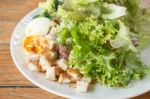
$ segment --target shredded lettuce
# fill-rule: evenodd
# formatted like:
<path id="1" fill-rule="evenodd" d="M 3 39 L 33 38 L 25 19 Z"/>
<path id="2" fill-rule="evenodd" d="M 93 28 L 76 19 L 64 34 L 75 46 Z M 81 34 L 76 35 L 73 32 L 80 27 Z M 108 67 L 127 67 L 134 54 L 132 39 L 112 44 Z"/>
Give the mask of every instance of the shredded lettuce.
<path id="1" fill-rule="evenodd" d="M 149 20 L 145 18 L 149 16 L 149 15 L 146 16 L 145 10 L 141 9 L 139 5 L 141 0 L 60 0 L 47 0 L 48 1 L 40 5 L 40 6 L 52 16 L 56 16 L 60 18 L 60 24 L 56 26 L 57 43 L 65 46 L 70 48 L 71 50 L 68 61 L 69 66 L 74 68 L 78 68 L 83 75 L 97 81 L 98 82 L 103 85 L 111 87 L 126 87 L 133 80 L 138 80 L 143 78 L 145 74 L 149 73 L 150 68 L 143 63 L 139 57 L 139 53 L 140 49 L 144 48 L 146 44 L 143 43 L 148 42 L 150 36 L 149 29 Z M 140 44 L 137 48 L 133 41 L 134 39 L 139 40 Z"/>
<path id="2" fill-rule="evenodd" d="M 43 12 L 47 12 L 52 16 L 50 17 L 54 17 L 58 8 L 58 6 L 62 4 L 64 2 L 61 0 L 48 0 L 45 2 L 39 3 L 39 7 L 43 9 L 45 11 Z"/>
<path id="3" fill-rule="evenodd" d="M 86 21 L 79 22 L 71 20 L 66 20 L 62 21 L 58 27 L 57 26 L 58 30 L 57 35 L 61 38 L 57 41 L 66 46 L 71 46 L 71 52 L 69 56 L 69 60 L 68 61 L 69 65 L 80 70 L 83 75 L 91 78 L 94 80 L 96 80 L 103 85 L 111 87 L 117 86 L 119 87 L 123 87 L 127 86 L 132 79 L 140 79 L 145 75 L 145 71 L 140 71 L 141 66 L 144 66 L 143 63 L 135 58 L 133 63 L 128 61 L 128 65 L 123 63 L 126 61 L 127 62 L 126 58 L 129 57 L 127 53 L 131 52 L 133 55 L 137 55 L 136 49 L 132 43 L 129 36 L 130 32 L 127 28 L 121 21 L 115 20 L 106 20 L 102 22 L 91 17 L 84 20 Z M 138 62 L 140 66 L 135 69 L 131 68 L 130 69 L 126 68 L 131 66 L 129 65 L 135 65 L 137 61 Z M 72 43 L 69 45 L 67 45 L 67 39 L 70 39 Z"/>
<path id="4" fill-rule="evenodd" d="M 126 7 L 114 5 L 115 4 L 105 4 L 104 6 L 108 11 L 108 13 L 105 13 L 101 16 L 105 19 L 113 19 L 118 18 L 122 16 L 126 15 Z"/>
<path id="5" fill-rule="evenodd" d="M 130 33 L 129 29 L 120 21 L 119 22 L 120 30 L 119 30 L 117 35 L 115 39 L 114 40 L 110 40 L 110 43 L 113 48 L 117 48 L 124 47 L 125 50 L 130 50 L 130 49 L 135 52 L 138 50 L 134 47 L 134 46 L 129 35 Z"/>
<path id="6" fill-rule="evenodd" d="M 126 15 L 126 9 L 125 7 L 112 4 L 103 3 L 101 0 L 101 2 L 98 0 L 65 0 L 63 5 L 62 6 L 58 8 L 57 15 L 62 18 L 71 19 L 80 20 L 80 21 L 85 19 L 87 17 L 93 16 L 95 18 L 101 18 L 99 17 L 106 19 L 115 19 L 120 17 Z"/>
<path id="7" fill-rule="evenodd" d="M 39 4 L 40 7 L 47 10 L 49 13 L 54 13 L 55 11 L 55 6 L 54 1 L 56 0 L 47 0 L 46 2 L 42 3 Z"/>

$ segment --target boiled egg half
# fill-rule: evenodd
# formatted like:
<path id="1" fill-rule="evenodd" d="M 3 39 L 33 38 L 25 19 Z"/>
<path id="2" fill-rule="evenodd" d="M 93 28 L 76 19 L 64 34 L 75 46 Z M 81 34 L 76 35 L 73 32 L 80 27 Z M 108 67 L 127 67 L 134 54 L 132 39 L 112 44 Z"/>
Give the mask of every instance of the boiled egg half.
<path id="1" fill-rule="evenodd" d="M 27 36 L 32 35 L 36 35 L 45 36 L 49 31 L 50 26 L 51 24 L 49 19 L 44 17 L 40 17 L 42 18 L 37 18 L 32 20 L 27 26 L 25 30 L 26 37 Z"/>

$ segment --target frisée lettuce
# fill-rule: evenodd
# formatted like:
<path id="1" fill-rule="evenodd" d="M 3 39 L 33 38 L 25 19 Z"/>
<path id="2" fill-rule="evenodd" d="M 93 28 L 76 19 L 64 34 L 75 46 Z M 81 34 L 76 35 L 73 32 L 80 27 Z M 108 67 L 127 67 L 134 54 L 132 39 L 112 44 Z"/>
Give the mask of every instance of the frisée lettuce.
<path id="1" fill-rule="evenodd" d="M 138 80 L 142 78 L 146 74 L 150 72 L 150 67 L 146 66 L 141 60 L 139 56 L 139 50 L 138 46 L 142 46 L 143 42 L 140 43 L 141 38 L 144 30 L 139 30 L 146 21 L 145 16 L 144 10 L 140 8 L 140 0 L 46 0 L 48 1 L 39 5 L 53 17 L 56 16 L 60 18 L 60 23 L 56 27 L 57 43 L 67 47 L 71 50 L 69 57 L 67 61 L 70 67 L 79 69 L 82 74 L 86 77 L 88 77 L 95 81 L 96 81 L 103 85 L 111 87 L 126 87 L 133 80 Z M 148 38 L 150 35 L 147 35 Z"/>

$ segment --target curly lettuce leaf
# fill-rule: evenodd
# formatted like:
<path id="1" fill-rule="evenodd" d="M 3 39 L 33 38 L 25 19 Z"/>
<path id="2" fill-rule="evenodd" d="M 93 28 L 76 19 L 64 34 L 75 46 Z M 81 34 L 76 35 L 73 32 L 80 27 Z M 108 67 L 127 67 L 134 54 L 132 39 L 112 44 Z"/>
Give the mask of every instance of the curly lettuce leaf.
<path id="1" fill-rule="evenodd" d="M 107 42 L 111 39 L 115 38 L 119 30 L 119 25 L 118 21 L 107 20 L 107 21 L 101 23 L 100 21 L 96 21 L 92 18 L 87 18 L 85 21 L 79 22 L 74 21 L 70 20 L 65 20 L 64 22 L 60 23 L 60 26 L 58 26 L 59 31 L 57 32 L 57 36 L 58 35 L 64 39 L 62 43 L 68 46 L 66 42 L 67 42 L 67 38 L 68 39 L 72 40 L 71 49 L 72 49 L 70 53 L 68 62 L 70 66 L 75 67 L 73 68 L 78 68 L 83 75 L 91 78 L 94 80 L 96 80 L 103 85 L 110 86 L 120 86 L 124 87 L 127 86 L 131 79 L 132 72 L 125 69 L 124 62 L 124 56 L 126 51 L 120 49 L 120 50 L 113 51 Z M 64 33 L 65 31 L 65 35 L 64 37 Z"/>
<path id="2" fill-rule="evenodd" d="M 39 7 L 43 9 L 44 11 L 49 13 L 49 15 L 54 16 L 55 16 L 57 9 L 58 11 L 58 6 L 63 4 L 63 0 L 48 0 L 45 2 L 39 3 Z"/>
<path id="3" fill-rule="evenodd" d="M 102 17 L 105 19 L 115 19 L 120 17 L 126 15 L 126 7 L 120 6 L 113 4 L 105 4 L 104 6 L 106 9 L 107 11 L 108 9 L 107 13 L 102 14 Z"/>
<path id="4" fill-rule="evenodd" d="M 54 13 L 55 11 L 55 5 L 54 1 L 56 0 L 47 0 L 46 2 L 40 3 L 39 2 L 39 7 L 41 7 L 41 8 L 46 10 L 50 13 Z"/>
<path id="5" fill-rule="evenodd" d="M 57 14 L 57 16 L 61 18 L 62 19 L 70 19 L 79 20 L 83 20 L 87 15 L 79 11 L 74 11 L 72 12 L 64 10 L 62 7 L 59 7 Z"/>
<path id="6" fill-rule="evenodd" d="M 94 17 L 98 17 L 100 15 L 100 11 L 99 6 L 98 4 L 92 3 L 89 4 L 89 2 L 87 5 L 83 4 L 79 5 L 81 4 L 76 2 L 78 1 L 66 0 L 65 0 L 63 6 L 59 7 L 58 10 L 57 14 L 60 18 L 65 19 L 81 20 L 83 20 L 87 17 L 94 16 Z"/>
<path id="7" fill-rule="evenodd" d="M 85 20 L 87 16 L 88 17 L 93 16 L 95 18 L 103 17 L 101 18 L 105 19 L 115 19 L 120 17 L 126 15 L 126 8 L 122 6 L 119 6 L 114 4 L 110 4 L 104 3 L 104 4 L 98 0 L 87 0 L 89 1 L 81 0 L 65 0 L 62 7 L 59 8 L 57 14 L 58 16 L 64 19 L 65 18 L 77 20 Z M 104 12 L 105 10 L 105 14 Z"/>
<path id="8" fill-rule="evenodd" d="M 138 50 L 134 47 L 134 46 L 129 35 L 130 32 L 128 28 L 120 21 L 119 22 L 119 26 L 120 28 L 118 33 L 115 39 L 114 40 L 110 40 L 110 43 L 113 48 L 118 48 L 123 47 L 126 51 L 131 50 L 135 52 Z"/>
<path id="9" fill-rule="evenodd" d="M 150 9 L 147 9 L 146 13 L 147 13 L 145 16 L 145 20 L 142 22 L 141 23 L 138 30 L 139 31 L 139 35 L 138 33 L 139 36 L 140 44 L 138 47 L 138 50 L 141 50 L 145 48 L 149 45 L 150 45 L 150 23 L 149 25 L 150 21 Z"/>
<path id="10" fill-rule="evenodd" d="M 141 40 L 141 42 L 145 42 L 145 37 L 148 37 L 147 33 L 149 33 L 148 28 L 146 29 L 142 27 L 144 20 L 143 18 L 144 16 L 143 10 L 140 9 L 139 4 L 139 0 L 61 0 L 62 4 L 56 2 L 57 0 L 47 0 L 47 2 L 42 5 L 43 9 L 47 10 L 47 12 L 52 14 L 52 16 L 57 15 L 61 20 L 60 25 L 56 26 L 57 31 L 56 35 L 58 36 L 57 43 L 65 46 L 70 48 L 71 50 L 68 61 L 69 66 L 74 68 L 78 68 L 83 75 L 95 80 L 101 84 L 106 86 L 113 87 L 125 87 L 134 79 L 138 80 L 142 78 L 150 69 L 145 65 L 144 65 L 139 57 L 136 56 L 139 55 L 136 49 L 132 42 L 131 34 L 136 34 Z M 142 36 L 139 36 L 138 33 L 142 34 Z M 143 43 L 141 43 L 139 47 L 141 47 Z"/>
<path id="11" fill-rule="evenodd" d="M 127 70 L 132 71 L 132 76 L 131 74 L 132 79 L 138 80 L 142 79 L 145 74 L 150 73 L 150 67 L 146 66 L 141 60 L 141 58 L 138 53 L 128 52 L 127 54 L 126 52 L 125 59 L 126 69 L 129 69 Z"/>

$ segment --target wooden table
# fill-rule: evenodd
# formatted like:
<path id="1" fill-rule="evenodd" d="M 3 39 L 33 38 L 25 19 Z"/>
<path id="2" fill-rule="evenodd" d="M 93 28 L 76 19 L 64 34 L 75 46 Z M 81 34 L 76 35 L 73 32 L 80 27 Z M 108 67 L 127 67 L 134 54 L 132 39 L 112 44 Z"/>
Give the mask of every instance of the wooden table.
<path id="1" fill-rule="evenodd" d="M 22 75 L 18 70 L 14 64 L 10 54 L 10 47 L 9 49 L 10 40 L 12 32 L 16 25 L 19 20 L 30 11 L 38 6 L 38 3 L 44 0 L 0 0 L 0 99 L 35 99 L 33 98 L 40 99 L 66 99 L 64 98 L 47 92 L 41 89 L 34 85 L 23 76 Z M 150 92 L 143 95 L 133 98 L 134 99 L 150 99 Z M 148 1 L 150 0 L 146 0 Z"/>

